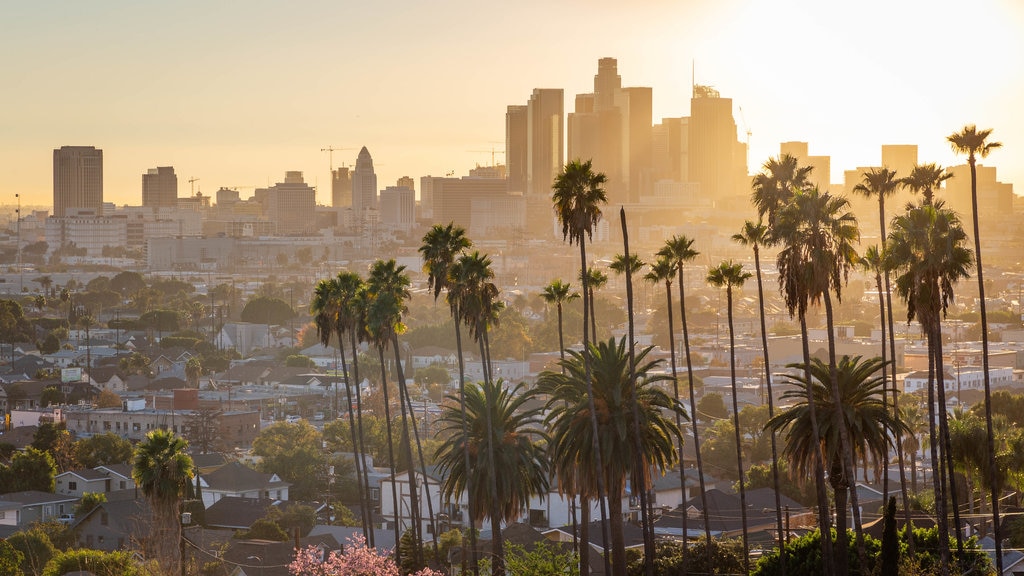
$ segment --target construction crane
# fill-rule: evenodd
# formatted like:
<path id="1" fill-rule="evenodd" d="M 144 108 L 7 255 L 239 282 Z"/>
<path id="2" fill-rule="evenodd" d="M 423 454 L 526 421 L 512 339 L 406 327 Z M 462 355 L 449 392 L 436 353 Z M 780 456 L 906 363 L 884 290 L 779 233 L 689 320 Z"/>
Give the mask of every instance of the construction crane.
<path id="1" fill-rule="evenodd" d="M 498 150 L 494 147 L 490 148 L 492 149 L 486 150 L 487 149 L 468 150 L 468 152 L 479 153 L 485 153 L 490 152 L 492 160 L 490 166 L 496 166 L 495 161 L 495 154 L 499 153 L 501 154 L 505 154 L 505 150 Z"/>
<path id="2" fill-rule="evenodd" d="M 191 177 L 188 180 L 188 181 L 190 185 L 190 190 L 191 196 L 195 196 L 195 190 L 194 183 L 200 180 L 199 178 Z"/>
<path id="3" fill-rule="evenodd" d="M 737 106 L 741 117 L 742 126 L 745 131 L 746 137 L 746 156 L 747 154 L 746 162 L 747 167 L 748 171 L 749 169 L 750 140 L 752 133 L 746 120 L 744 112 L 742 106 Z"/>
<path id="4" fill-rule="evenodd" d="M 349 147 L 335 148 L 329 145 L 329 146 L 325 148 L 321 148 L 321 152 L 325 151 L 329 153 L 329 167 L 333 179 L 333 152 L 335 151 L 354 150 L 354 148 Z"/>

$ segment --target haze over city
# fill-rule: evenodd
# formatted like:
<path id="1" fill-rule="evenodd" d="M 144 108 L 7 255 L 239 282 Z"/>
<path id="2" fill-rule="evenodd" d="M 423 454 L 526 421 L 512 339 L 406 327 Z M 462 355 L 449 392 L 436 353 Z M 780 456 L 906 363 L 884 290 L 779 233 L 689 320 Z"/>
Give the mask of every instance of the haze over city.
<path id="1" fill-rule="evenodd" d="M 988 0 L 970 4 L 865 2 L 852 7 L 805 1 L 763 3 L 707 2 L 529 2 L 489 7 L 470 2 L 248 3 L 243 6 L 192 2 L 158 5 L 123 2 L 8 5 L 4 10 L 0 48 L 6 56 L 5 119 L 0 125 L 0 179 L 5 205 L 17 192 L 28 205 L 52 205 L 52 150 L 64 145 L 89 145 L 104 149 L 104 200 L 118 204 L 140 204 L 140 175 L 153 166 L 175 166 L 185 196 L 190 176 L 207 196 L 223 186 L 244 189 L 276 183 L 286 170 L 302 170 L 321 204 L 330 204 L 329 163 L 352 166 L 362 145 L 370 149 L 382 185 L 403 176 L 462 174 L 477 164 L 503 163 L 506 105 L 525 102 L 535 87 L 564 88 L 566 113 L 572 110 L 572 95 L 590 91 L 597 59 L 615 57 L 624 85 L 653 87 L 653 120 L 689 115 L 690 82 L 713 86 L 732 101 L 741 141 L 750 130 L 748 170 L 752 173 L 787 140 L 807 141 L 811 154 L 831 155 L 832 182 L 842 182 L 842 170 L 878 164 L 881 143 L 918 144 L 920 161 L 958 164 L 943 137 L 968 122 L 993 127 L 1006 148 L 993 161 L 1003 182 L 1024 183 L 1024 163 L 1017 135 L 1024 133 L 1024 79 L 1015 73 L 1024 63 L 1024 4 L 1008 0 Z M 329 159 L 322 147 L 344 148 Z"/>

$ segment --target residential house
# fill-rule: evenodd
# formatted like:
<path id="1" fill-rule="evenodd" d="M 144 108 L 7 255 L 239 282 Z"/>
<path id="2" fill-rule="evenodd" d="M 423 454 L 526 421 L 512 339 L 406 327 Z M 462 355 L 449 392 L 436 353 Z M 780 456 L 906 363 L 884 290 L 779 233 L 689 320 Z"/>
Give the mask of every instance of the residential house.
<path id="1" fill-rule="evenodd" d="M 143 551 L 147 547 L 152 527 L 151 509 L 147 500 L 140 498 L 102 502 L 90 511 L 75 520 L 74 529 L 78 545 L 82 547 L 106 551 L 138 549 Z"/>
<path id="2" fill-rule="evenodd" d="M 106 473 L 93 469 L 79 469 L 64 472 L 55 476 L 55 493 L 81 498 L 85 493 L 108 493 L 111 489 L 110 477 Z"/>
<path id="3" fill-rule="evenodd" d="M 209 473 L 200 476 L 200 484 L 202 492 L 204 505 L 208 508 L 224 497 L 263 498 L 278 501 L 287 501 L 289 497 L 289 488 L 291 484 L 282 480 L 277 474 L 270 474 L 258 472 L 238 462 L 230 462 Z"/>
<path id="4" fill-rule="evenodd" d="M 0 504 L 16 515 L 15 526 L 24 527 L 34 522 L 51 520 L 63 514 L 70 514 L 79 497 L 39 491 L 29 491 L 13 492 L 0 495 L 0 503 L 12 503 L 17 505 L 17 510 L 6 504 Z"/>

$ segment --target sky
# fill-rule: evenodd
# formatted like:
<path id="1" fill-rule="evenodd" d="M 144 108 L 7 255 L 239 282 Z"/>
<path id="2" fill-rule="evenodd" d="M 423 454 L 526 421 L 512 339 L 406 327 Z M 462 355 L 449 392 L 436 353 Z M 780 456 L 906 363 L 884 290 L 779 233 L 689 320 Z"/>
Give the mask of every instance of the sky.
<path id="1" fill-rule="evenodd" d="M 372 153 L 380 189 L 405 176 L 464 174 L 475 165 L 503 161 L 505 109 L 509 104 L 525 104 L 533 88 L 564 88 L 568 114 L 575 94 L 591 92 L 599 57 L 616 57 L 623 86 L 652 86 L 655 118 L 688 116 L 691 77 L 732 99 L 741 139 L 750 131 L 749 167 L 752 173 L 786 141 L 809 141 L 810 154 L 832 156 L 832 182 L 842 182 L 842 170 L 880 164 L 880 144 L 919 144 L 919 161 L 958 164 L 944 137 L 970 123 L 991 128 L 1003 147 L 982 163 L 997 166 L 1000 179 L 1024 193 L 1024 0 L 931 1 L 865 0 L 859 2 L 700 0 L 519 0 L 515 2 L 468 0 L 346 0 L 137 2 L 114 0 L 53 2 L 9 2 L 0 7 L 0 205 L 11 205 L 17 192 L 25 204 L 52 205 L 52 149 L 65 145 L 92 145 L 104 150 L 104 196 L 117 204 L 141 204 L 141 174 L 155 166 L 175 166 L 181 197 L 190 194 L 189 178 L 207 196 L 223 186 L 238 188 L 245 199 L 253 188 L 283 181 L 285 171 L 302 170 L 321 203 L 330 204 L 330 166 L 352 165 L 362 145 Z"/>

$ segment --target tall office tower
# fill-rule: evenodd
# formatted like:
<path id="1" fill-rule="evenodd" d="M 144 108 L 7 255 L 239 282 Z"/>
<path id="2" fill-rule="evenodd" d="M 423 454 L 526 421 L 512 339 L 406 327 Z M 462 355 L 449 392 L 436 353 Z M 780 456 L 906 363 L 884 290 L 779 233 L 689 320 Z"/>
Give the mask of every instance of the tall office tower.
<path id="1" fill-rule="evenodd" d="M 360 151 L 357 158 L 355 169 L 352 173 L 352 206 L 356 219 L 362 219 L 366 210 L 377 208 L 377 178 L 374 170 L 372 158 L 365 145 Z"/>
<path id="2" fill-rule="evenodd" d="M 506 161 L 508 172 L 508 188 L 510 192 L 526 193 L 527 189 L 528 142 L 527 137 L 528 115 L 528 105 L 509 105 L 506 111 Z M 421 190 L 421 203 L 423 200 L 423 194 Z"/>
<path id="3" fill-rule="evenodd" d="M 564 163 L 563 141 L 564 111 L 563 101 L 564 97 L 564 89 L 534 89 L 528 104 L 527 137 L 528 148 L 527 161 L 527 190 L 530 194 L 549 196 L 554 179 L 561 170 Z"/>
<path id="4" fill-rule="evenodd" d="M 54 216 L 60 218 L 81 213 L 96 215 L 102 215 L 103 196 L 103 157 L 102 150 L 91 146 L 64 146 L 53 151 L 53 160 Z"/>
<path id="5" fill-rule="evenodd" d="M 173 167 L 158 167 L 149 169 L 146 174 L 142 174 L 142 203 L 143 207 L 162 208 L 177 208 L 178 180 Z"/>
<path id="6" fill-rule="evenodd" d="M 684 182 L 688 180 L 688 135 L 689 117 L 681 118 L 664 118 L 661 123 L 652 127 L 652 150 L 651 150 L 653 181 L 668 180 L 676 182 Z"/>
<path id="7" fill-rule="evenodd" d="M 895 170 L 897 179 L 909 176 L 918 162 L 918 146 L 911 144 L 890 144 L 881 146 L 881 165 L 891 170 Z M 914 200 L 914 195 L 909 189 L 903 188 L 893 198 L 886 201 L 888 212 L 890 207 L 895 210 L 900 208 L 910 201 Z"/>
<path id="8" fill-rule="evenodd" d="M 389 186 L 380 192 L 380 222 L 391 229 L 403 231 L 408 231 L 415 222 L 415 193 L 411 186 L 400 185 L 393 187 Z"/>
<path id="9" fill-rule="evenodd" d="M 749 195 L 749 184 L 747 174 L 745 145 L 738 141 L 736 124 L 732 114 L 732 99 L 721 97 L 717 90 L 710 87 L 695 85 L 693 92 L 688 137 L 689 180 L 700 184 L 700 195 L 715 202 Z"/>
<path id="10" fill-rule="evenodd" d="M 332 207 L 337 208 L 350 207 L 352 204 L 352 176 L 348 167 L 340 167 L 333 170 L 332 175 Z"/>
<path id="11" fill-rule="evenodd" d="M 653 108 L 653 98 L 652 89 L 648 87 L 630 87 L 620 89 L 616 94 L 615 100 L 619 109 L 622 123 L 621 142 L 623 165 L 623 172 L 626 177 L 626 202 L 637 203 L 641 195 L 649 195 L 653 189 L 651 181 L 651 151 Z"/>
<path id="12" fill-rule="evenodd" d="M 277 183 L 266 190 L 266 202 L 267 216 L 271 221 L 276 223 L 278 235 L 309 235 L 315 231 L 315 210 L 316 206 L 315 189 L 304 182 L 302 171 L 287 171 L 284 183 Z"/>
<path id="13" fill-rule="evenodd" d="M 398 178 L 396 183 L 397 187 L 403 187 L 415 191 L 415 182 L 413 178 L 408 176 L 405 176 Z"/>
<path id="14" fill-rule="evenodd" d="M 809 146 L 807 142 L 792 141 L 780 143 L 780 156 L 789 155 L 796 158 L 799 166 L 808 166 L 812 169 L 808 179 L 809 183 L 817 187 L 822 192 L 829 192 L 831 188 L 831 160 L 829 156 L 813 156 L 808 154 Z"/>
<path id="15" fill-rule="evenodd" d="M 614 58 L 607 57 L 599 59 L 598 66 L 598 72 L 594 77 L 594 94 L 595 98 L 594 107 L 595 111 L 598 111 L 615 106 L 615 94 L 621 87 L 621 78 L 617 71 L 617 60 Z"/>

